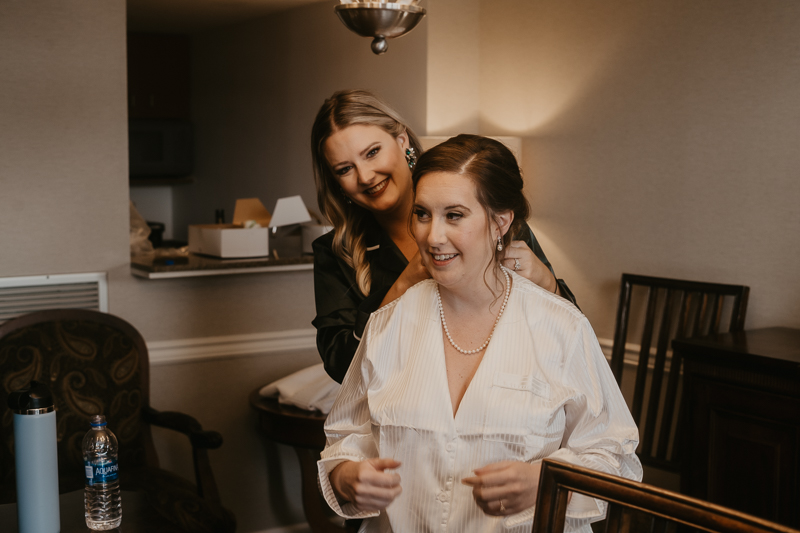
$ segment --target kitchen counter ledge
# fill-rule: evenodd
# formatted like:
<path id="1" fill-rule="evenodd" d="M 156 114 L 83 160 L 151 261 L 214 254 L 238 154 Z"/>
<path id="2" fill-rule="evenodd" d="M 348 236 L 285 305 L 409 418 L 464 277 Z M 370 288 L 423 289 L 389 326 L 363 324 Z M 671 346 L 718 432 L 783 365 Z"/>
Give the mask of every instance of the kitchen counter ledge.
<path id="1" fill-rule="evenodd" d="M 135 276 L 150 279 L 159 279 L 223 275 L 313 270 L 313 255 L 307 255 L 278 259 L 266 257 L 243 259 L 222 259 L 189 253 L 188 255 L 173 257 L 158 257 L 153 254 L 134 255 L 131 259 L 131 273 Z M 171 260 L 175 263 L 170 265 Z"/>

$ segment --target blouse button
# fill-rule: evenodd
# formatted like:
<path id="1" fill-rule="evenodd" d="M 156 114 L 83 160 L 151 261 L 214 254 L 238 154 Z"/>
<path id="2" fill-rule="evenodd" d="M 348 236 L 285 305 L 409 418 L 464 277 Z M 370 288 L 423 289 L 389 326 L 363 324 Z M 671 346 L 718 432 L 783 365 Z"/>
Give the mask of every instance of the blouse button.
<path id="1" fill-rule="evenodd" d="M 452 443 L 448 443 L 446 446 L 446 451 L 451 452 L 453 451 L 455 447 Z"/>

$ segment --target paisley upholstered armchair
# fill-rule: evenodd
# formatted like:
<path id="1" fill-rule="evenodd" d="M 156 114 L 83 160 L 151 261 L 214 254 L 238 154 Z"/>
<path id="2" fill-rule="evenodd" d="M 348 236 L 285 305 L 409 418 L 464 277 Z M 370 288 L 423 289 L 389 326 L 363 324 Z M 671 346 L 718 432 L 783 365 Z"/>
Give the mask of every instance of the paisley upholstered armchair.
<path id="1" fill-rule="evenodd" d="M 125 321 L 113 315 L 87 310 L 62 309 L 36 312 L 12 320 L 0 326 L 0 413 L 0 503 L 15 502 L 15 483 L 12 412 L 4 405 L 9 393 L 37 380 L 48 386 L 56 402 L 60 493 L 69 492 L 83 488 L 82 438 L 89 429 L 90 416 L 103 413 L 119 441 L 121 489 L 142 491 L 155 511 L 176 527 L 176 531 L 197 532 L 234 532 L 236 519 L 221 504 L 206 450 L 222 446 L 222 437 L 218 432 L 204 431 L 195 419 L 182 413 L 157 411 L 149 405 L 149 363 L 147 347 L 138 331 Z M 194 484 L 160 468 L 151 434 L 151 425 L 173 429 L 186 435 L 191 445 L 196 479 Z"/>

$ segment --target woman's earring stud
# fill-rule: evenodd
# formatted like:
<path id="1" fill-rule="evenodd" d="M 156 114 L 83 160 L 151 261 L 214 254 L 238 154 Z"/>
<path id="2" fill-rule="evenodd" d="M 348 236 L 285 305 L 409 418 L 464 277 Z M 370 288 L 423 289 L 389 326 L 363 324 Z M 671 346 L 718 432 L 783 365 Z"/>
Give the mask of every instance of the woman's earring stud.
<path id="1" fill-rule="evenodd" d="M 416 163 L 417 159 L 415 148 L 411 147 L 406 149 L 405 153 L 405 157 L 409 168 L 413 169 Z"/>
<path id="2" fill-rule="evenodd" d="M 502 237 L 500 236 L 498 236 L 497 241 L 497 245 L 496 247 L 498 252 L 501 252 L 503 249 Z"/>
<path id="3" fill-rule="evenodd" d="M 341 193 L 345 200 L 347 204 L 352 204 L 352 201 L 349 196 L 345 193 L 344 189 L 340 187 L 340 189 Z"/>

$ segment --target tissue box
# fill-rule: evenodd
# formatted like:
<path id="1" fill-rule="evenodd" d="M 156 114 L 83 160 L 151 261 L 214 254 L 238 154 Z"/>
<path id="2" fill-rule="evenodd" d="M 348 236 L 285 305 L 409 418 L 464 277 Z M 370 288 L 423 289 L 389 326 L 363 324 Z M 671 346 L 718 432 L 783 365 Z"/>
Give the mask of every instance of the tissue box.
<path id="1" fill-rule="evenodd" d="M 274 256 L 282 258 L 299 257 L 303 254 L 303 237 L 301 229 L 305 223 L 311 222 L 312 218 L 301 197 L 298 195 L 279 199 L 276 204 L 270 226 L 272 230 L 270 248 Z"/>
<path id="2" fill-rule="evenodd" d="M 309 224 L 302 224 L 302 247 L 303 253 L 312 254 L 313 252 L 312 244 L 314 240 L 332 230 L 333 226 L 309 223 Z"/>
<path id="3" fill-rule="evenodd" d="M 190 252 L 224 258 L 245 258 L 269 256 L 269 225 L 271 218 L 270 213 L 257 198 L 237 200 L 232 224 L 215 224 L 189 225 L 188 248 Z M 254 219 L 261 227 L 244 228 L 244 222 Z"/>

